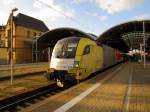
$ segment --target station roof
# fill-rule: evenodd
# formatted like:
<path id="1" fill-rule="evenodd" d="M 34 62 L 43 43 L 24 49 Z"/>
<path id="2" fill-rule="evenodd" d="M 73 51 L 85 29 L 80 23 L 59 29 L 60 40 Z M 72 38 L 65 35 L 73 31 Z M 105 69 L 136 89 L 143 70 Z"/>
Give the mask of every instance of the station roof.
<path id="1" fill-rule="evenodd" d="M 84 32 L 77 29 L 65 27 L 63 28 L 59 28 L 49 31 L 45 33 L 39 37 L 38 42 L 39 43 L 38 46 L 42 46 L 42 49 L 46 48 L 50 46 L 50 47 L 54 47 L 54 46 L 58 40 L 68 37 L 75 36 L 82 37 L 80 36 L 94 40 L 95 37 L 93 35 L 85 33 Z"/>
<path id="2" fill-rule="evenodd" d="M 24 14 L 20 13 L 18 14 L 16 14 L 18 15 L 13 17 L 15 18 L 13 18 L 16 25 L 22 26 L 27 28 L 36 29 L 36 30 L 44 32 L 50 30 L 48 28 L 43 21 L 37 19 Z"/>
<path id="3" fill-rule="evenodd" d="M 143 35 L 140 34 L 143 34 L 143 23 L 144 21 L 145 34 L 147 34 L 147 41 L 146 39 L 147 46 L 150 46 L 149 43 L 150 45 L 150 37 L 149 39 L 150 31 L 150 20 L 142 20 L 140 21 L 132 21 L 117 25 L 109 29 L 100 35 L 96 41 L 97 41 L 110 46 L 124 52 L 128 52 L 132 47 L 136 49 L 138 49 L 139 45 L 142 41 Z"/>

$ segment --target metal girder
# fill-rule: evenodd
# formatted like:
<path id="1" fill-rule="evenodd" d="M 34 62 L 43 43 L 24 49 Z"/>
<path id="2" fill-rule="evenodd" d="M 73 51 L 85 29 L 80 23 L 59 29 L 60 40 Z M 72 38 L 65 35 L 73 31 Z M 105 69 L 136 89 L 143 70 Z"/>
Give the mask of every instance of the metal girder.
<path id="1" fill-rule="evenodd" d="M 99 42 L 106 43 L 108 42 L 106 41 L 112 40 L 112 43 L 109 42 L 109 45 L 113 47 L 115 46 L 117 50 L 118 49 L 122 51 L 127 52 L 129 51 L 131 47 L 135 47 L 139 45 L 136 44 L 139 44 L 141 41 L 143 36 L 138 34 L 139 31 L 139 33 L 143 32 L 143 21 L 144 21 L 145 25 L 145 34 L 149 35 L 148 36 L 148 40 L 149 40 L 150 28 L 150 20 L 141 20 L 142 21 L 132 21 L 121 24 L 118 25 L 113 27 L 106 31 L 98 37 L 97 41 Z M 127 35 L 128 34 L 135 36 L 133 37 L 129 36 L 131 37 L 126 36 L 127 39 L 125 40 L 123 35 Z M 122 42 L 118 45 L 122 45 L 122 47 L 118 46 L 116 41 L 119 41 Z M 150 42 L 146 41 L 148 46 L 150 46 Z M 129 34 L 132 32 L 134 34 Z M 116 43 L 116 45 L 113 44 Z M 121 41 L 119 40 L 123 40 Z M 113 42 L 114 41 L 116 42 Z"/>

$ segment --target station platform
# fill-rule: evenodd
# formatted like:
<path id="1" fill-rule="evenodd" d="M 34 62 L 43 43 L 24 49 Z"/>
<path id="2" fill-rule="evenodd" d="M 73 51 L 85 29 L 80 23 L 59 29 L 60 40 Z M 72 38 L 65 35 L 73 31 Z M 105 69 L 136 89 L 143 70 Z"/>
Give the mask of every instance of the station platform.
<path id="1" fill-rule="evenodd" d="M 48 64 L 47 62 L 41 62 L 37 63 L 33 63 L 19 64 L 13 64 L 13 75 L 16 76 L 21 76 L 22 75 L 36 73 L 41 72 L 45 72 L 47 70 Z M 0 65 L 0 78 L 9 77 L 10 77 L 10 69 L 11 69 L 10 65 Z"/>
<path id="2" fill-rule="evenodd" d="M 78 85 L 74 86 L 67 90 L 55 95 L 48 98 L 47 99 L 22 110 L 22 111 L 27 112 L 67 112 L 120 112 L 150 112 L 150 64 L 146 64 L 146 68 L 143 68 L 143 64 L 136 63 L 132 63 L 128 62 L 128 63 L 118 65 L 104 72 L 89 80 L 82 82 Z"/>

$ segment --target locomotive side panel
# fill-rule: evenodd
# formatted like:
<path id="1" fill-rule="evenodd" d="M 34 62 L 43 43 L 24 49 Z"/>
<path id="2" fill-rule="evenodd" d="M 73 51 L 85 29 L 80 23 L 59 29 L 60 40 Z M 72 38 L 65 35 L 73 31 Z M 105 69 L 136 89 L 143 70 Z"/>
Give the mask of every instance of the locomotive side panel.
<path id="1" fill-rule="evenodd" d="M 96 48 L 94 50 L 93 57 L 92 57 L 95 61 L 95 72 L 99 70 L 103 69 L 103 64 L 104 64 L 103 60 L 104 60 L 103 54 L 103 50 L 102 46 L 97 46 L 96 44 Z"/>
<path id="2" fill-rule="evenodd" d="M 104 63 L 104 68 L 106 68 L 115 64 L 116 64 L 115 50 L 115 49 L 112 48 L 107 46 L 103 45 L 103 53 L 104 61 L 103 59 Z"/>
<path id="3" fill-rule="evenodd" d="M 85 38 L 82 38 L 79 42 L 76 55 L 75 60 L 78 60 L 79 64 L 79 68 L 78 66 L 79 73 L 77 73 L 76 77 L 78 80 L 83 79 L 89 76 L 90 74 L 95 72 L 103 68 L 103 57 L 102 52 L 103 54 L 102 47 L 98 46 L 95 42 L 95 41 Z"/>

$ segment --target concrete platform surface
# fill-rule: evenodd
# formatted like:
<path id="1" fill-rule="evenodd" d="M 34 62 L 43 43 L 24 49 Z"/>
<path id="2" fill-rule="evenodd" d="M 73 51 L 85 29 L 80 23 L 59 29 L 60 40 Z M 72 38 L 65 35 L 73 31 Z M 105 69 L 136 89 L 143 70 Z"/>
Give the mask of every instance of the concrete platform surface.
<path id="1" fill-rule="evenodd" d="M 87 81 L 81 83 L 59 94 L 52 96 L 47 99 L 22 110 L 22 111 L 27 112 L 67 112 L 119 112 L 150 112 L 150 65 L 147 65 L 147 67 L 145 70 L 141 64 L 133 63 L 127 63 L 125 64 L 119 65 L 102 73 L 91 79 Z"/>

